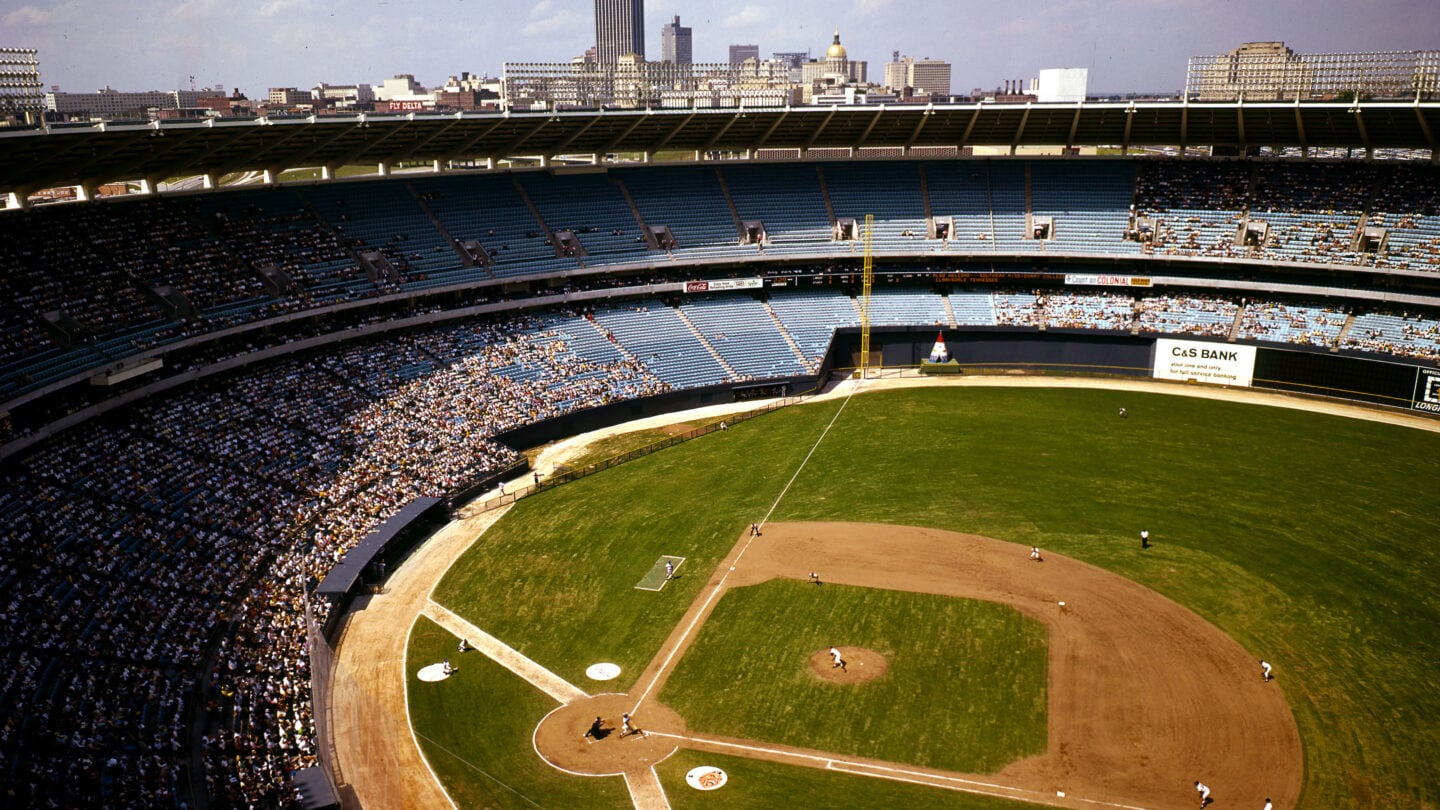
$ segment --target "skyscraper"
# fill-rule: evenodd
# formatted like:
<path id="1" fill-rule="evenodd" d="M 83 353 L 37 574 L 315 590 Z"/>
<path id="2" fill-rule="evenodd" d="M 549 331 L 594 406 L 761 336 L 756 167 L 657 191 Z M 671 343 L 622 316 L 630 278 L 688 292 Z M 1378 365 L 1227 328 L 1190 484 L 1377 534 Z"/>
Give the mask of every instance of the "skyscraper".
<path id="1" fill-rule="evenodd" d="M 665 24 L 661 29 L 662 61 L 677 64 L 692 64 L 692 28 L 680 26 L 680 17 L 676 14 L 670 23 Z"/>
<path id="2" fill-rule="evenodd" d="M 644 39 L 644 0 L 595 0 L 595 11 L 597 62 L 603 65 L 616 65 L 622 56 L 633 55 L 643 58 L 645 54 Z"/>

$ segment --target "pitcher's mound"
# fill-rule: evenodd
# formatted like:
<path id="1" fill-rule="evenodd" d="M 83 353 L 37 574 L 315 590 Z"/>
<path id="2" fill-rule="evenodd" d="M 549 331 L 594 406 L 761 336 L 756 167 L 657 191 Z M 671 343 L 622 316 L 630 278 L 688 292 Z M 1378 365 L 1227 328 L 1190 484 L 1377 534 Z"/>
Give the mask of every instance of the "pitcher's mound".
<path id="1" fill-rule="evenodd" d="M 816 651 L 809 658 L 809 667 L 812 674 L 823 681 L 841 684 L 857 684 L 875 680 L 885 675 L 888 670 L 888 661 L 882 654 L 866 648 L 838 646 L 846 666 L 843 669 L 835 666 L 828 648 Z"/>

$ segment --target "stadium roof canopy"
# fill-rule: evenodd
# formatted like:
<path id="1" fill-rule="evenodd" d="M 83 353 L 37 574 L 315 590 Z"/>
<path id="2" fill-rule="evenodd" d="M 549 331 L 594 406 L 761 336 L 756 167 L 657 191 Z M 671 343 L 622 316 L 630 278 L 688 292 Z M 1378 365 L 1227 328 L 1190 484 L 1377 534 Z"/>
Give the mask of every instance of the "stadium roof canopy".
<path id="1" fill-rule="evenodd" d="M 1164 146 L 1244 149 L 1256 147 L 1429 149 L 1436 156 L 1440 119 L 1440 102 L 1310 103 L 1105 103 L 918 105 L 659 110 L 325 116 L 61 125 L 41 129 L 0 131 L 0 193 L 24 195 L 50 187 L 231 173 L 408 161 L 471 161 L 512 157 L 684 151 L 900 147 Z"/>

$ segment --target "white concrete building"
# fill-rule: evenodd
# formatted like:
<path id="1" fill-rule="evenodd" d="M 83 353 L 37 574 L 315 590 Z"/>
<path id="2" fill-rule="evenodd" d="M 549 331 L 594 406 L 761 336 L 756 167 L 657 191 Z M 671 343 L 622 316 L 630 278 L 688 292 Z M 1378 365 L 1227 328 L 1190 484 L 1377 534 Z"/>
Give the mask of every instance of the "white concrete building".
<path id="1" fill-rule="evenodd" d="M 1072 103 L 1085 101 L 1088 89 L 1088 68 L 1055 68 L 1040 70 L 1037 78 L 1032 80 L 1030 87 L 1030 93 L 1036 96 L 1039 103 Z"/>

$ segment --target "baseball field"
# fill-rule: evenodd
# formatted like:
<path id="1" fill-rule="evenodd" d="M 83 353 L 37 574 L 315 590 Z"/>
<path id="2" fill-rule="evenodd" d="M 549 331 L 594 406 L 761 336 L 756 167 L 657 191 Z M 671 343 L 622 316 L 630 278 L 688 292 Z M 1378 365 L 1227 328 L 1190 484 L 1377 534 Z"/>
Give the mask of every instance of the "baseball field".
<path id="1" fill-rule="evenodd" d="M 868 392 L 791 407 L 521 501 L 462 550 L 410 628 L 404 663 L 407 724 L 447 796 L 459 807 L 1063 806 L 1194 807 L 1197 778 L 1213 787 L 1217 807 L 1258 807 L 1269 796 L 1280 807 L 1431 807 L 1440 802 L 1439 601 L 1432 588 L 1440 563 L 1440 433 L 1334 415 L 1137 391 L 946 386 Z M 724 787 L 695 791 L 685 776 L 699 765 L 724 769 Z M 415 680 L 419 668 L 447 658 L 459 668 L 435 685 Z M 457 653 L 456 636 L 481 631 L 498 649 Z M 684 560 L 658 589 L 639 587 L 664 559 Z M 586 670 L 598 662 L 618 665 L 618 677 L 595 681 Z M 599 740 L 582 736 L 597 715 L 610 731 Z M 1275 681 L 1261 681 L 1260 659 L 1274 664 Z M 827 652 L 833 645 L 848 659 L 841 670 Z M 622 736 L 621 713 L 640 731 Z"/>

